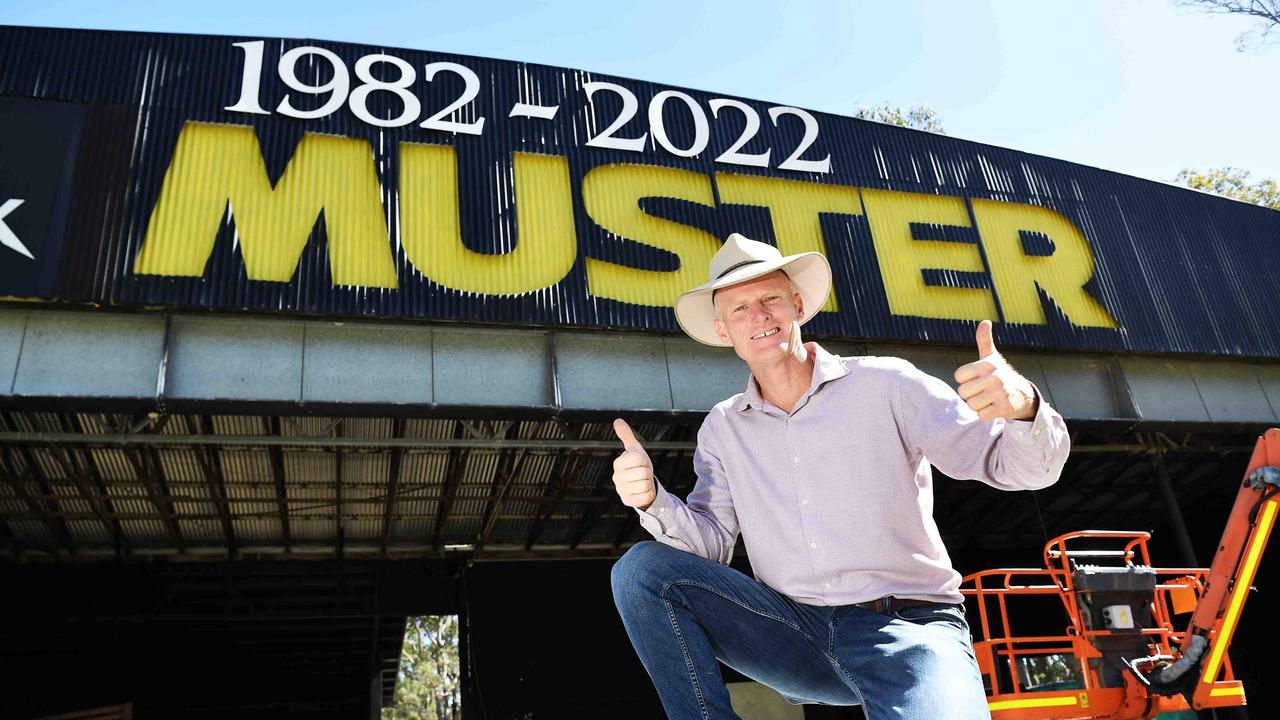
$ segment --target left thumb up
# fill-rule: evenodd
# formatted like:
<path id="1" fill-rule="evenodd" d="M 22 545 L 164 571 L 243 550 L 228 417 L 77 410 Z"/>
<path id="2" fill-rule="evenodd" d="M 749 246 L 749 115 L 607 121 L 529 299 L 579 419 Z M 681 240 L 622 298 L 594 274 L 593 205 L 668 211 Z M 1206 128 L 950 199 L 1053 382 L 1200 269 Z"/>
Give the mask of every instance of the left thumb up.
<path id="1" fill-rule="evenodd" d="M 993 355 L 998 354 L 994 341 L 993 336 L 992 324 L 990 320 L 984 320 L 979 323 L 976 332 L 976 340 L 979 358 L 980 359 Z"/>

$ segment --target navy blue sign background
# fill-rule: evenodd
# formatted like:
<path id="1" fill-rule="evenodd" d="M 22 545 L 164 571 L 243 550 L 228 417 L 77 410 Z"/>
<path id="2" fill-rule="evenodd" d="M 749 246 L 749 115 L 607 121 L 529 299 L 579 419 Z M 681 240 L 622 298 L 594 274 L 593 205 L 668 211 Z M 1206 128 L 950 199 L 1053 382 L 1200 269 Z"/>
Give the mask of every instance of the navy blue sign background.
<path id="1" fill-rule="evenodd" d="M 83 104 L 48 102 L 0 96 L 0 208 L 9 204 L 9 209 L 0 220 L 16 240 L 15 247 L 0 243 L 0 294 L 24 297 L 45 297 L 54 293 L 72 176 L 84 113 Z"/>
<path id="2" fill-rule="evenodd" d="M 819 132 L 803 159 L 831 158 L 830 173 L 783 171 L 776 164 L 804 142 L 805 124 L 795 115 L 769 120 L 772 103 L 738 98 L 764 120 L 743 153 L 773 152 L 768 169 L 714 162 L 742 135 L 743 121 L 731 110 L 710 118 L 708 146 L 695 157 L 682 157 L 654 144 L 647 110 L 654 95 L 674 88 L 552 67 L 408 50 L 392 50 L 324 41 L 264 39 L 258 96 L 267 115 L 229 110 L 242 95 L 247 51 L 235 45 L 259 39 L 0 27 L 0 135 L 4 151 L 0 190 L 27 174 L 30 160 L 9 161 L 13 147 L 45 159 L 50 173 L 73 160 L 75 170 L 46 181 L 70 187 L 69 198 L 49 204 L 48 220 L 25 229 L 40 266 L 29 274 L 4 269 L 21 257 L 0 247 L 0 296 L 127 307 L 160 306 L 257 312 L 678 331 L 671 310 L 595 298 L 587 292 L 585 257 L 646 269 L 672 269 L 675 255 L 612 235 L 594 223 L 582 207 L 581 180 L 591 168 L 610 163 L 634 163 L 815 181 L 830 184 L 1041 205 L 1069 217 L 1092 247 L 1096 273 L 1086 289 L 1116 319 L 1118 329 L 1076 328 L 1042 292 L 1048 325 L 1000 324 L 997 337 L 1004 346 L 1280 357 L 1280 212 L 1004 148 L 815 112 Z M 318 223 L 291 283 L 248 281 L 229 223 L 223 227 L 203 278 L 144 277 L 131 271 L 179 134 L 188 120 L 253 126 L 273 182 L 279 177 L 305 131 L 370 139 L 383 187 L 394 188 L 399 170 L 395 149 L 402 142 L 449 144 L 458 152 L 463 242 L 477 252 L 500 252 L 502 239 L 519 236 L 513 214 L 492 211 L 512 190 L 509 168 L 515 150 L 568 158 L 579 256 L 564 280 L 544 290 L 513 297 L 485 298 L 444 288 L 422 277 L 396 248 L 397 290 L 333 287 L 322 223 Z M 442 61 L 464 65 L 479 77 L 478 94 L 454 120 L 486 119 L 482 135 L 423 129 L 416 122 L 381 129 L 359 119 L 345 104 L 321 119 L 300 119 L 273 112 L 286 94 L 299 109 L 314 109 L 319 100 L 285 87 L 275 65 L 288 50 L 306 46 L 324 47 L 351 69 L 367 54 L 386 53 L 419 68 Z M 822 215 L 824 238 L 834 270 L 840 312 L 822 314 L 811 323 L 810 336 L 971 344 L 974 322 L 891 315 L 869 227 L 861 215 Z M 724 237 L 734 231 L 774 242 L 768 210 L 739 205 L 708 207 L 669 198 L 645 198 L 641 209 Z M 601 80 L 624 87 L 638 99 L 639 111 L 614 134 L 621 138 L 652 136 L 641 153 L 583 145 L 622 112 L 621 95 L 601 91 L 588 99 L 584 83 Z M 462 76 L 443 72 L 410 88 L 428 116 L 464 95 Z M 689 148 L 697 141 L 688 109 L 678 100 L 666 103 L 661 116 L 672 147 Z M 369 93 L 369 114 L 394 118 L 404 107 L 392 92 Z M 559 107 L 555 118 L 508 117 L 517 102 Z M 720 95 L 682 89 L 703 108 Z M 395 72 L 376 65 L 373 76 L 390 83 Z M 326 82 L 323 72 L 307 82 Z"/>

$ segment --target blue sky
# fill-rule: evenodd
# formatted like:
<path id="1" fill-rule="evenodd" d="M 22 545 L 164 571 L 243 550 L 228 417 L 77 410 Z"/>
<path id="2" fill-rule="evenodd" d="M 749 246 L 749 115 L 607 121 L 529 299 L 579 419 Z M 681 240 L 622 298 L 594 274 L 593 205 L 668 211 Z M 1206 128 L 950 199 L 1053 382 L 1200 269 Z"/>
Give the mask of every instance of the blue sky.
<path id="1" fill-rule="evenodd" d="M 949 134 L 1154 179 L 1170 179 L 1182 167 L 1242 166 L 1258 176 L 1280 178 L 1280 136 L 1275 130 L 1280 113 L 1280 44 L 1237 52 L 1234 38 L 1250 26 L 1242 19 L 1196 13 L 1176 5 L 1175 0 L 1078 0 L 1074 2 L 902 0 L 892 2 L 651 0 L 643 2 L 496 1 L 434 2 L 220 0 L 204 3 L 147 1 L 112 3 L 77 0 L 9 0 L 0 7 L 0 23 L 6 24 L 326 39 L 528 61 L 647 80 L 848 115 L 859 105 L 928 103 L 940 112 Z"/>

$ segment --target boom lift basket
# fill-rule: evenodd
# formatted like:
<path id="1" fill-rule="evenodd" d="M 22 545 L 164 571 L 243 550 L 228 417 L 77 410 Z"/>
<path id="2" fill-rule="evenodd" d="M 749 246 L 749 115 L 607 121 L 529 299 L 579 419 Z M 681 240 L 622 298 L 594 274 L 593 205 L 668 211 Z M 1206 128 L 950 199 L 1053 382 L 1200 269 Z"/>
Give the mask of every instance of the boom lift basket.
<path id="1" fill-rule="evenodd" d="M 962 587 L 977 634 L 974 647 L 994 720 L 1062 720 L 1092 718 L 1119 720 L 1152 718 L 1161 713 L 1245 705 L 1244 686 L 1235 678 L 1226 652 L 1277 513 L 1280 478 L 1280 430 L 1272 429 L 1259 438 L 1211 568 L 1154 568 L 1150 561 L 1147 532 L 1084 530 L 1050 539 L 1043 550 L 1043 568 L 1002 568 L 965 576 Z M 1026 618 L 1056 618 L 1028 633 Z M 1010 624 L 1011 615 L 1025 621 L 1016 628 Z M 1066 628 L 1057 625 L 1065 611 Z"/>

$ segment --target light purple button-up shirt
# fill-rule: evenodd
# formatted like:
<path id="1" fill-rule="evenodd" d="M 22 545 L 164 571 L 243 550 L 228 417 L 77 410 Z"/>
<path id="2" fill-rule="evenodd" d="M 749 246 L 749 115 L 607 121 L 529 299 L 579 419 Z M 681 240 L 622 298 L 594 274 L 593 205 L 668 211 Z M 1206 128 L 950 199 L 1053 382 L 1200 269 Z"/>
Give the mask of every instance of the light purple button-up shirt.
<path id="1" fill-rule="evenodd" d="M 656 500 L 640 516 L 640 524 L 662 543 L 728 564 L 740 531 L 758 580 L 801 603 L 826 607 L 859 603 L 888 595 L 950 603 L 961 602 L 959 574 L 954 570 L 934 520 L 931 464 L 956 479 L 975 479 L 1004 490 L 1043 488 L 1057 481 L 1070 449 L 1064 420 L 1042 400 L 1033 421 L 980 421 L 949 385 L 901 359 L 886 357 L 837 357 L 812 344 L 816 355 L 812 383 L 789 414 L 764 400 L 752 378 L 746 392 L 722 401 L 711 410 L 699 432 L 694 464 L 698 480 L 685 503 L 658 486 Z"/>

